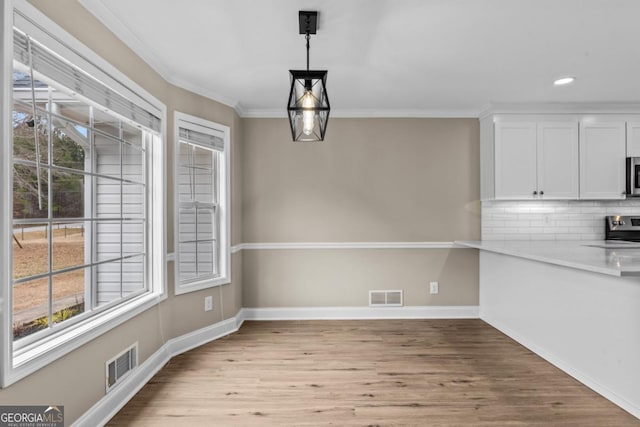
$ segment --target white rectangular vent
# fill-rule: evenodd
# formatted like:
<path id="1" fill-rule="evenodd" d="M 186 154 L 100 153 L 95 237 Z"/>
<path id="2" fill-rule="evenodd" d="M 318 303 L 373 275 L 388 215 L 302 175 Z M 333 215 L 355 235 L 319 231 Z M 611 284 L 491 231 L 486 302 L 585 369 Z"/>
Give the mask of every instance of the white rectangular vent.
<path id="1" fill-rule="evenodd" d="M 369 306 L 403 306 L 403 290 L 373 290 L 369 292 Z"/>
<path id="2" fill-rule="evenodd" d="M 122 380 L 133 369 L 138 365 L 138 344 L 137 342 L 130 347 L 126 349 L 110 360 L 106 364 L 106 391 L 108 392 Z"/>

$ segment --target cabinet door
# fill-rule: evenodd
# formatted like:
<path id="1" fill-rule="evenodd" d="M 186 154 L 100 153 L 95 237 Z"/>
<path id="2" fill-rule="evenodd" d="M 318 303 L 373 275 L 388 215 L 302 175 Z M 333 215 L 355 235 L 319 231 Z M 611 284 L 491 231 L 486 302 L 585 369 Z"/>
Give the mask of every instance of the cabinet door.
<path id="1" fill-rule="evenodd" d="M 536 124 L 532 122 L 500 122 L 495 124 L 495 199 L 531 199 L 537 191 L 536 186 Z"/>
<path id="2" fill-rule="evenodd" d="M 537 184 L 538 194 L 545 199 L 579 199 L 579 160 L 578 121 L 574 122 L 545 122 L 537 124 Z"/>
<path id="3" fill-rule="evenodd" d="M 625 122 L 605 122 L 583 121 L 580 125 L 580 199 L 624 199 L 625 185 L 625 161 L 626 151 Z"/>
<path id="4" fill-rule="evenodd" d="M 626 157 L 640 157 L 640 122 L 635 121 L 633 122 L 627 122 L 626 127 L 627 125 Z"/>

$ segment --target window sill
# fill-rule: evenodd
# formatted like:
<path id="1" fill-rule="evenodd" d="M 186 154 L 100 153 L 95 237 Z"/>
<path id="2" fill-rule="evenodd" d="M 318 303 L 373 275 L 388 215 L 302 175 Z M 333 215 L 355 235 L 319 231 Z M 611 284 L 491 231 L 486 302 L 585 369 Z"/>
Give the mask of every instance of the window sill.
<path id="1" fill-rule="evenodd" d="M 181 285 L 176 280 L 175 295 L 179 295 L 220 286 L 230 284 L 231 280 L 229 276 L 225 276 L 214 279 L 208 279 L 200 281 L 195 282 L 191 282 L 186 284 Z"/>
<path id="2" fill-rule="evenodd" d="M 21 349 L 14 351 L 13 356 L 13 366 L 4 376 L 2 386 L 4 388 L 33 373 L 74 350 L 145 311 L 155 306 L 167 298 L 166 294 L 154 293 L 143 295 L 128 302 L 114 307 L 66 329 L 45 339 Z"/>

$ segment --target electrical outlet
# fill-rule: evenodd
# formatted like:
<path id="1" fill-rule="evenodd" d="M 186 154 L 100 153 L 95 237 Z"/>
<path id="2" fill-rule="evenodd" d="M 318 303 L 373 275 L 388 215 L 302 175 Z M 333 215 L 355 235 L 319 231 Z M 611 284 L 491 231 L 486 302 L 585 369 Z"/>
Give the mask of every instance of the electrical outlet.
<path id="1" fill-rule="evenodd" d="M 436 282 L 430 282 L 430 294 L 438 294 L 439 292 L 439 284 L 436 280 Z"/>
<path id="2" fill-rule="evenodd" d="M 205 308 L 204 306 L 205 311 L 209 311 L 213 310 L 213 297 L 211 296 L 206 296 L 205 299 Z"/>

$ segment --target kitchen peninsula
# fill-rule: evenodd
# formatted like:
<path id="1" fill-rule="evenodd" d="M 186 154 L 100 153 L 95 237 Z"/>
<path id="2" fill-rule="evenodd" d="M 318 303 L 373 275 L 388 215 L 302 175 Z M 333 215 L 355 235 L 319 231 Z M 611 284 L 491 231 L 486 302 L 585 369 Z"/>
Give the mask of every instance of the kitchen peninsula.
<path id="1" fill-rule="evenodd" d="M 455 243 L 459 245 L 505 255 L 510 255 L 531 260 L 615 276 L 640 276 L 640 243 L 628 242 L 623 241 L 606 243 L 602 241 L 464 241 Z"/>
<path id="2" fill-rule="evenodd" d="M 604 241 L 550 241 L 546 242 L 502 241 L 462 241 L 455 244 L 480 250 L 480 315 L 482 319 L 634 415 L 640 417 L 640 322 L 640 248 L 605 248 Z"/>

